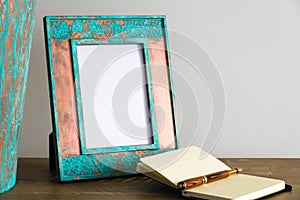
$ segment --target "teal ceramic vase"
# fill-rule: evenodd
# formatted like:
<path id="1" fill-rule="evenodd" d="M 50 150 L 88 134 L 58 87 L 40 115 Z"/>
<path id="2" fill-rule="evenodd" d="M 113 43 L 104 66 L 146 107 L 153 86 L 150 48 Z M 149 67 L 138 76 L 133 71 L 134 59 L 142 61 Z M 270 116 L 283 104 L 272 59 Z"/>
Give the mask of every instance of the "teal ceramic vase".
<path id="1" fill-rule="evenodd" d="M 20 129 L 22 122 L 24 103 L 27 81 L 28 67 L 34 21 L 34 16 L 35 0 L 1 0 L 0 3 L 0 82 L 0 163 L 0 194 L 13 188 L 16 182 L 16 178 L 18 154 L 20 135 Z"/>

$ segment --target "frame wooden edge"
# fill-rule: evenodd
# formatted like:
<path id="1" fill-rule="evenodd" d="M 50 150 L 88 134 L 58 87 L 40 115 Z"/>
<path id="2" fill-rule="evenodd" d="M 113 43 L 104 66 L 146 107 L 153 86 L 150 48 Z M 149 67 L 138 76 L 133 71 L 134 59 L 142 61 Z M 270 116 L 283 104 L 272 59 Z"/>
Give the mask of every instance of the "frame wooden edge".
<path id="1" fill-rule="evenodd" d="M 180 148 L 180 143 L 178 137 L 178 132 L 177 115 L 175 99 L 174 85 L 172 71 L 172 67 L 170 50 L 169 43 L 168 29 L 166 17 L 164 14 L 163 18 L 165 33 L 165 39 L 166 43 L 165 44 L 166 46 L 167 62 L 169 74 L 169 82 L 171 101 L 172 101 L 171 103 L 173 114 L 173 123 L 175 134 L 174 132 L 175 138 L 176 149 Z"/>

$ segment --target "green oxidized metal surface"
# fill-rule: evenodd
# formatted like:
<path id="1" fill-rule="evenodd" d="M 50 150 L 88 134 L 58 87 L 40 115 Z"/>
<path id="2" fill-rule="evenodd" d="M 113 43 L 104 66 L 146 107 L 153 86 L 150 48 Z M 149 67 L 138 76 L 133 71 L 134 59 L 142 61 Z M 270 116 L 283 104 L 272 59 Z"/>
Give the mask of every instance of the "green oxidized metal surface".
<path id="1" fill-rule="evenodd" d="M 0 3 L 0 72 L 0 143 L 0 193 L 6 192 L 14 186 L 16 182 L 16 176 L 18 153 L 20 134 L 20 127 L 22 123 L 23 112 L 28 70 L 28 66 L 32 37 L 32 31 L 34 23 L 34 0 L 1 0 Z"/>
<path id="2" fill-rule="evenodd" d="M 114 176 L 136 173 L 135 168 L 141 157 L 155 154 L 171 150 L 178 147 L 176 134 L 177 130 L 175 117 L 173 87 L 171 77 L 171 69 L 165 26 L 165 16 L 60 16 L 50 16 L 44 18 L 48 59 L 49 80 L 52 109 L 55 153 L 56 159 L 56 167 L 59 173 L 59 180 L 66 181 Z M 84 152 L 84 146 L 83 121 L 80 113 L 81 107 L 80 88 L 78 84 L 78 72 L 73 53 L 76 44 L 88 41 L 99 43 L 119 44 L 124 43 L 141 43 L 142 38 L 145 49 L 146 68 L 148 79 L 151 83 L 148 88 L 150 109 L 153 110 L 151 118 L 154 129 L 153 133 L 157 134 L 154 138 L 154 143 L 151 148 L 144 146 L 131 146 L 113 147 L 113 149 L 106 149 L 102 148 L 91 150 Z M 154 107 L 158 105 L 160 97 L 170 104 L 162 104 L 170 107 L 170 111 L 169 115 L 173 117 L 170 123 L 171 128 L 160 134 L 156 129 L 156 120 Z M 162 84 L 166 89 L 164 93 L 159 88 L 152 85 L 152 78 L 154 83 Z"/>
<path id="3" fill-rule="evenodd" d="M 65 17 L 64 20 L 53 20 L 52 22 L 49 16 L 50 25 L 52 32 L 48 35 L 54 39 L 64 39 L 76 37 L 78 39 L 77 35 L 80 34 L 79 39 L 88 38 L 96 38 L 103 37 L 107 38 L 116 36 L 119 37 L 128 37 L 126 38 L 135 37 L 143 38 L 147 37 L 154 38 L 158 38 L 162 36 L 163 32 L 161 21 L 160 19 L 143 19 L 117 18 L 117 20 L 112 17 L 105 20 L 101 17 L 94 17 L 94 19 L 84 19 L 72 20 Z"/>
<path id="4" fill-rule="evenodd" d="M 152 155 L 154 154 L 154 152 L 148 151 L 143 151 L 140 155 L 135 152 L 124 152 L 113 155 L 109 154 L 98 154 L 82 155 L 77 157 L 69 158 L 62 159 L 62 163 L 61 165 L 63 170 L 64 178 L 63 176 L 64 181 L 80 179 L 102 178 L 106 177 L 132 174 L 136 174 L 136 165 L 139 161 L 140 157 Z M 168 150 L 155 150 L 155 154 L 165 152 Z"/>

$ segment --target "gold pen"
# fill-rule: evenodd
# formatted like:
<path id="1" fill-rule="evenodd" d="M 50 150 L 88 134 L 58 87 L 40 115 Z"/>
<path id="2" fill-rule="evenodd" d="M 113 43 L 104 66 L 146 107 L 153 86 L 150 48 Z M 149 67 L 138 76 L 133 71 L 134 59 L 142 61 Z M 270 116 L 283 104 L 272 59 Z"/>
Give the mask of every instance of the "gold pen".
<path id="1" fill-rule="evenodd" d="M 210 174 L 194 178 L 193 178 L 178 182 L 177 187 L 177 188 L 181 190 L 188 189 L 211 182 L 225 178 L 231 175 L 236 174 L 242 171 L 242 168 L 236 168 L 232 170 L 226 170 Z"/>

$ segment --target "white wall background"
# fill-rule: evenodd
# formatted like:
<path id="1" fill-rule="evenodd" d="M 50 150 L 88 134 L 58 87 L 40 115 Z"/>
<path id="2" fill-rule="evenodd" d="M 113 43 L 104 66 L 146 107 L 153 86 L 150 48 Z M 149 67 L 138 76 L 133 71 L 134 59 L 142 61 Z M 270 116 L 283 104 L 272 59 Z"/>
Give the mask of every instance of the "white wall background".
<path id="1" fill-rule="evenodd" d="M 173 0 L 84 0 L 62 1 L 58 0 L 37 0 L 36 19 L 30 63 L 29 78 L 21 140 L 20 157 L 48 157 L 48 134 L 52 131 L 51 123 L 44 40 L 42 18 L 47 15 L 152 15 L 161 14 L 167 16 L 168 27 L 172 30 L 169 38 L 171 50 L 183 48 L 187 49 L 186 56 L 197 54 L 197 48 L 186 48 L 184 42 L 179 40 L 174 31 L 177 31 L 192 39 L 206 50 L 221 75 L 226 92 L 226 108 L 227 112 L 223 131 L 215 142 L 212 153 L 220 157 L 300 157 L 300 55 L 300 1 L 290 0 L 190 0 L 183 1 Z M 186 114 L 180 122 L 181 126 L 180 136 L 183 146 L 188 145 L 194 132 L 190 127 L 189 121 L 193 121 L 196 116 Z M 210 116 L 210 110 L 205 108 L 209 105 L 204 94 L 201 98 L 201 87 L 197 91 L 203 122 L 207 122 L 206 116 Z M 175 79 L 175 90 L 178 96 L 185 96 L 179 80 Z M 186 67 L 176 57 L 173 62 L 173 67 L 179 71 Z M 187 98 L 181 98 L 182 111 L 191 109 Z M 203 135 L 208 126 L 201 124 L 197 135 Z M 193 88 L 198 88 L 198 82 L 191 82 Z M 201 72 L 201 62 L 196 64 Z M 193 143 L 201 145 L 202 141 L 196 141 Z"/>

